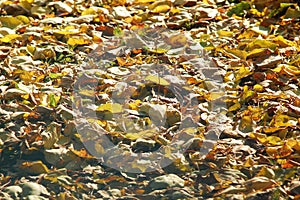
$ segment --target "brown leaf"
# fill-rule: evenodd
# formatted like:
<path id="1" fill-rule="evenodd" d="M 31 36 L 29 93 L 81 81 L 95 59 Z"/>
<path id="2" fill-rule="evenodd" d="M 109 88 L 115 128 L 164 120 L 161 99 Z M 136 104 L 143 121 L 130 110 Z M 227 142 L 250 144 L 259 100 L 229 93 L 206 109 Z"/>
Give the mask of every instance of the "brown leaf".
<path id="1" fill-rule="evenodd" d="M 265 190 L 273 187 L 278 184 L 273 180 L 266 177 L 260 176 L 256 177 L 255 177 L 244 182 L 242 184 L 246 189 L 250 191 L 254 190 L 256 191 L 261 190 Z"/>

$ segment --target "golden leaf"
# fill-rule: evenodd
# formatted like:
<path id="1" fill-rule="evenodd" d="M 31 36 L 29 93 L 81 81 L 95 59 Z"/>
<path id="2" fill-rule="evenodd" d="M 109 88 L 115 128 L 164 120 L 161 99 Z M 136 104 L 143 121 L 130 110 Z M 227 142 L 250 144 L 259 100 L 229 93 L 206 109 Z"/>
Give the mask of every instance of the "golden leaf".
<path id="1" fill-rule="evenodd" d="M 82 38 L 69 38 L 67 42 L 68 45 L 72 46 L 81 45 L 85 45 L 90 43 L 90 41 L 86 39 Z"/>
<path id="2" fill-rule="evenodd" d="M 17 34 L 9 34 L 7 35 L 3 36 L 5 37 L 0 38 L 0 41 L 4 43 L 9 43 L 16 39 L 21 38 L 21 36 Z"/>
<path id="3" fill-rule="evenodd" d="M 121 104 L 115 103 L 105 103 L 107 104 L 103 104 L 99 106 L 96 110 L 97 111 L 107 111 L 113 113 L 119 113 L 123 112 L 123 106 Z"/>
<path id="4" fill-rule="evenodd" d="M 230 107 L 228 108 L 228 112 L 236 111 L 236 110 L 240 109 L 241 106 L 239 102 L 236 103 Z"/>
<path id="5" fill-rule="evenodd" d="M 164 13 L 170 10 L 171 8 L 171 2 L 169 1 L 157 1 L 153 3 L 148 7 L 150 11 L 151 10 L 154 13 Z"/>

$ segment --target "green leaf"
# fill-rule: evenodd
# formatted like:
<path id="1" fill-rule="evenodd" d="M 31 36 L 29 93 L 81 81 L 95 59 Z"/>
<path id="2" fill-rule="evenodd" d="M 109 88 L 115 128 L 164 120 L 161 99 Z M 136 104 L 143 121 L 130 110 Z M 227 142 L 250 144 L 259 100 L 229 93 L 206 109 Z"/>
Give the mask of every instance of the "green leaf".
<path id="1" fill-rule="evenodd" d="M 48 100 L 49 104 L 49 106 L 53 107 L 57 107 L 59 99 L 60 99 L 60 96 L 57 96 L 51 93 L 48 95 L 49 102 Z"/>
<path id="2" fill-rule="evenodd" d="M 63 76 L 61 73 L 50 73 L 49 76 L 51 79 L 55 79 L 59 78 Z"/>
<path id="3" fill-rule="evenodd" d="M 251 7 L 249 3 L 244 1 L 242 1 L 232 8 L 231 8 L 227 14 L 227 15 L 231 17 L 232 16 L 235 14 L 235 15 L 240 16 L 244 16 L 245 12 L 246 11 L 250 9 Z"/>
<path id="4" fill-rule="evenodd" d="M 124 34 L 121 28 L 117 27 L 115 29 L 114 27 L 113 34 L 116 36 L 123 36 Z"/>
<path id="5" fill-rule="evenodd" d="M 168 81 L 164 79 L 157 76 L 152 75 L 148 75 L 145 79 L 146 81 L 150 81 L 157 84 L 164 86 L 166 86 L 170 85 Z"/>

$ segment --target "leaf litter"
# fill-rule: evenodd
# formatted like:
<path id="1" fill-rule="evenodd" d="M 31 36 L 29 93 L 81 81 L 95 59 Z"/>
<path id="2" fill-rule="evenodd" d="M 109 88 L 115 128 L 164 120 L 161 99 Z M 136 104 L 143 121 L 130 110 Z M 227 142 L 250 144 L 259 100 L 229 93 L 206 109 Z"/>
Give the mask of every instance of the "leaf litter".
<path id="1" fill-rule="evenodd" d="M 2 199 L 92 199 L 96 198 L 169 199 L 222 199 L 227 198 L 250 199 L 256 198 L 273 199 L 297 199 L 299 195 L 299 153 L 300 149 L 299 130 L 299 112 L 300 101 L 298 97 L 299 55 L 299 4 L 295 1 L 180 1 L 129 1 L 53 2 L 25 1 L 1 1 L 0 54 L 0 94 L 1 98 L 0 113 L 0 194 Z M 159 164 L 154 166 L 142 160 L 138 163 L 117 157 L 110 159 L 120 162 L 132 162 L 139 174 L 123 173 L 106 166 L 92 155 L 105 153 L 106 148 L 95 142 L 93 152 L 87 151 L 82 141 L 94 141 L 93 132 L 87 131 L 87 137 L 83 138 L 78 134 L 74 120 L 77 114 L 72 108 L 73 102 L 85 113 L 93 112 L 97 115 L 86 120 L 107 132 L 112 142 L 129 152 L 150 151 L 163 146 L 166 159 L 174 160 L 171 165 L 161 168 Z M 136 49 L 115 48 L 116 43 L 108 43 L 112 38 L 123 37 L 127 30 L 142 30 L 161 27 L 177 30 L 182 34 L 167 34 L 166 44 L 153 45 L 146 40 L 142 33 L 128 39 L 126 44 L 136 44 Z M 181 137 L 190 139 L 187 144 L 176 144 L 189 147 L 183 156 L 176 155 L 168 146 L 180 124 L 185 124 Z M 214 123 L 211 100 L 225 106 L 222 112 L 221 129 L 211 129 Z M 197 100 L 194 106 L 198 113 L 185 118 L 184 109 L 178 105 L 184 97 Z M 167 73 L 175 67 L 182 80 L 171 73 L 161 77 L 149 75 L 140 83 L 142 75 L 153 71 L 153 67 L 162 68 Z M 216 74 L 208 81 L 205 55 L 210 57 L 219 70 L 208 74 Z M 90 74 L 81 73 L 80 67 L 87 57 L 96 58 L 89 66 Z M 186 35 L 199 45 L 184 47 L 188 39 L 181 35 Z M 75 89 L 80 89 L 80 99 L 74 102 L 72 94 Z M 170 85 L 179 85 L 186 81 L 189 87 L 168 89 Z M 226 88 L 225 92 L 214 92 L 220 86 Z M 218 76 L 222 76 L 222 83 L 212 81 Z M 197 121 L 197 130 L 187 128 Z M 207 53 L 197 56 L 202 46 Z M 97 68 L 100 64 L 107 65 L 107 70 Z M 216 145 L 212 142 L 217 136 L 221 136 Z M 207 156 L 200 154 L 207 146 Z M 154 172 L 142 174 L 151 167 Z M 76 76 L 83 77 L 74 85 Z M 132 94 L 128 103 L 121 100 L 129 98 L 128 94 Z M 176 90 L 183 96 L 173 95 Z M 203 67 L 195 70 L 195 64 Z M 112 98 L 121 102 L 111 102 Z M 114 118 L 121 115 L 119 120 Z"/>

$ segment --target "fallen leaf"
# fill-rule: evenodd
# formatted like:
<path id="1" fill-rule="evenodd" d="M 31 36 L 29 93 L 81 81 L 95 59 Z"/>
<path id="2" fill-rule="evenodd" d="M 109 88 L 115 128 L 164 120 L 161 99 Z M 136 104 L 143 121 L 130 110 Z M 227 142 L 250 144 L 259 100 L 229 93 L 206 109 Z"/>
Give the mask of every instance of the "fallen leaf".
<path id="1" fill-rule="evenodd" d="M 144 79 L 147 81 L 149 81 L 159 85 L 166 86 L 170 85 L 170 83 L 163 78 L 159 77 L 160 76 L 149 75 Z"/>
<path id="2" fill-rule="evenodd" d="M 96 111 L 107 111 L 114 114 L 116 113 L 120 113 L 124 111 L 123 108 L 124 107 L 120 104 L 116 103 L 105 103 L 107 104 L 103 104 L 97 107 Z"/>
<path id="3" fill-rule="evenodd" d="M 157 13 L 164 13 L 170 10 L 171 8 L 171 2 L 169 1 L 156 1 L 150 5 L 149 6 L 148 8 L 152 11 L 150 12 Z"/>
<path id="4" fill-rule="evenodd" d="M 49 171 L 48 167 L 45 164 L 44 165 L 42 161 L 35 161 L 33 162 L 23 162 L 21 166 L 20 165 L 20 169 L 29 174 L 34 175 L 39 175 L 44 173 L 48 173 Z"/>
<path id="5" fill-rule="evenodd" d="M 22 37 L 20 35 L 16 34 L 11 34 L 7 35 L 3 36 L 5 37 L 0 38 L 0 41 L 4 43 L 10 43 L 17 39 L 19 39 Z"/>
<path id="6" fill-rule="evenodd" d="M 261 190 L 265 190 L 273 187 L 278 184 L 273 180 L 266 177 L 260 176 L 256 177 L 255 177 L 244 182 L 243 184 L 246 188 L 246 189 L 250 191 L 253 190 L 257 190 L 255 191 Z"/>

